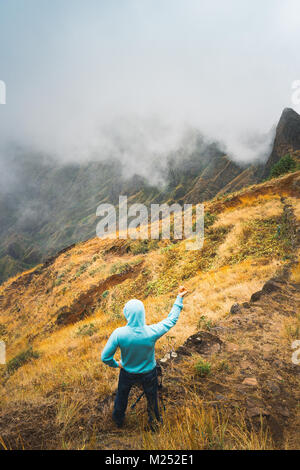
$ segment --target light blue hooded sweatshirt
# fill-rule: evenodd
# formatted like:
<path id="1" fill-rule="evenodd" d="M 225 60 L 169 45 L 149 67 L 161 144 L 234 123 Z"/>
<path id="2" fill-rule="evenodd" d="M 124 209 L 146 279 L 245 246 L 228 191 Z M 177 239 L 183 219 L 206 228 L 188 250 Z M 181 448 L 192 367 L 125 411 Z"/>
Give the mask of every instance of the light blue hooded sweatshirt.
<path id="1" fill-rule="evenodd" d="M 127 325 L 116 329 L 111 335 L 101 355 L 102 361 L 111 367 L 119 367 L 117 361 L 113 358 L 118 346 L 121 351 L 121 364 L 126 371 L 132 373 L 145 373 L 151 371 L 156 366 L 155 355 L 155 344 L 157 340 L 171 329 L 176 323 L 183 306 L 182 296 L 178 296 L 167 318 L 156 324 L 150 325 L 145 325 L 145 309 L 143 303 L 139 300 L 133 299 L 126 303 L 123 312 L 127 321 Z"/>

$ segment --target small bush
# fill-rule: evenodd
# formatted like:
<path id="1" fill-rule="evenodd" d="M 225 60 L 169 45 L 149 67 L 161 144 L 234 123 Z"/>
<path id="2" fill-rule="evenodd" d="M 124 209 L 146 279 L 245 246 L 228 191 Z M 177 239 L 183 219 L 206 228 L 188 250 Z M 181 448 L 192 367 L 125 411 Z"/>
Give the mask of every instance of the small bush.
<path id="1" fill-rule="evenodd" d="M 215 222 L 217 218 L 217 215 L 213 213 L 207 212 L 206 212 L 204 216 L 204 227 L 207 228 L 213 225 Z"/>
<path id="2" fill-rule="evenodd" d="M 214 326 L 214 322 L 212 320 L 208 320 L 205 315 L 202 315 L 199 320 L 197 326 L 198 329 L 204 329 L 208 331 Z"/>
<path id="3" fill-rule="evenodd" d="M 81 326 L 79 326 L 76 332 L 76 335 L 79 336 L 91 336 L 95 334 L 98 330 L 98 328 L 92 323 Z"/>
<path id="4" fill-rule="evenodd" d="M 29 348 L 23 351 L 10 360 L 7 365 L 7 371 L 8 373 L 12 373 L 22 366 L 27 363 L 32 359 L 37 359 L 41 356 L 40 355 L 37 351 L 33 351 L 32 347 L 29 347 Z"/>
<path id="5" fill-rule="evenodd" d="M 209 375 L 211 371 L 211 364 L 201 359 L 196 363 L 194 367 L 196 375 L 200 376 L 201 377 L 205 377 Z"/>
<path id="6" fill-rule="evenodd" d="M 172 244 L 168 245 L 164 247 L 162 247 L 160 251 L 162 254 L 165 253 L 166 253 L 174 248 L 174 245 L 170 245 Z"/>
<path id="7" fill-rule="evenodd" d="M 109 295 L 109 291 L 107 290 L 102 293 L 102 297 L 105 298 Z"/>
<path id="8" fill-rule="evenodd" d="M 270 174 L 270 178 L 275 178 L 287 173 L 295 171 L 297 166 L 295 160 L 289 155 L 291 154 L 287 154 L 281 158 L 272 168 Z"/>
<path id="9" fill-rule="evenodd" d="M 218 371 L 221 371 L 229 373 L 233 370 L 232 369 L 230 365 L 226 359 L 222 360 L 218 363 L 217 368 Z"/>
<path id="10" fill-rule="evenodd" d="M 122 274 L 128 272 L 130 269 L 130 265 L 131 264 L 127 263 L 122 264 L 124 263 L 117 262 L 119 263 L 116 263 L 111 267 L 110 272 L 112 274 Z"/>
<path id="11" fill-rule="evenodd" d="M 105 269 L 105 265 L 103 264 L 99 265 L 101 266 L 96 267 L 96 268 L 89 271 L 88 273 L 90 276 L 94 276 L 95 274 L 99 273 Z"/>
<path id="12" fill-rule="evenodd" d="M 135 255 L 140 254 L 144 254 L 157 248 L 158 248 L 158 241 L 156 240 L 150 240 L 144 239 L 146 240 L 141 240 L 133 242 L 130 246 L 130 252 L 131 252 Z"/>
<path id="13" fill-rule="evenodd" d="M 207 212 L 204 215 L 204 228 L 208 228 L 212 226 L 215 222 L 217 219 L 217 215 L 213 213 Z M 196 229 L 196 222 L 194 222 L 192 228 L 194 232 Z"/>
<path id="14" fill-rule="evenodd" d="M 81 276 L 87 269 L 91 264 L 91 262 L 87 262 L 80 266 L 79 270 L 76 272 L 75 276 L 76 278 Z"/>

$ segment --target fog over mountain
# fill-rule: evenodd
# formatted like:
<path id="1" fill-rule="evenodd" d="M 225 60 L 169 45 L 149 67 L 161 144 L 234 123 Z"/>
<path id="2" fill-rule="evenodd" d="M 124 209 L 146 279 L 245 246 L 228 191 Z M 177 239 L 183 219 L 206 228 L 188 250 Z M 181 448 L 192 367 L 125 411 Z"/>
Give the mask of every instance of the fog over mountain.
<path id="1" fill-rule="evenodd" d="M 10 164 L 12 149 L 16 146 L 28 152 L 51 155 L 61 162 L 84 161 L 97 159 L 120 158 L 128 174 L 138 173 L 155 178 L 153 167 L 158 161 L 161 166 L 169 154 L 184 144 L 193 145 L 187 137 L 191 129 L 199 130 L 210 141 L 219 141 L 223 150 L 235 161 L 246 162 L 267 158 L 274 133 L 273 129 L 284 107 L 291 106 L 292 82 L 300 76 L 298 53 L 300 34 L 300 3 L 296 0 L 272 0 L 245 2 L 234 0 L 223 1 L 191 0 L 165 0 L 161 2 L 146 0 L 117 0 L 113 2 L 101 0 L 12 0 L 0 3 L 0 79 L 5 81 L 7 88 L 7 105 L 0 105 L 0 123 L 1 169 L 6 176 L 1 181 L 2 187 L 14 178 Z"/>

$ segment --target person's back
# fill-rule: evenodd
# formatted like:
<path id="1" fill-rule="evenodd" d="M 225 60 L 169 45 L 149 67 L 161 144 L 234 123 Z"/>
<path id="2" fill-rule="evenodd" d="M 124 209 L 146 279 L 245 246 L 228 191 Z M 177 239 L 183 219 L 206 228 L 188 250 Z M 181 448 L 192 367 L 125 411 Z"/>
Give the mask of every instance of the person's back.
<path id="1" fill-rule="evenodd" d="M 128 396 L 132 385 L 138 381 L 142 384 L 148 400 L 148 409 L 150 423 L 152 419 L 151 409 L 155 414 L 157 419 L 159 419 L 159 415 L 157 403 L 157 382 L 155 352 L 155 342 L 176 324 L 183 305 L 182 298 L 186 294 L 186 290 L 182 287 L 173 306 L 171 311 L 166 319 L 156 324 L 150 325 L 146 325 L 145 320 L 145 310 L 142 302 L 135 299 L 130 300 L 124 307 L 124 314 L 127 321 L 127 325 L 116 329 L 110 337 L 101 355 L 102 361 L 109 366 L 121 369 L 119 380 L 118 392 L 115 403 L 115 407 L 113 416 L 116 423 L 121 426 L 123 422 L 128 400 Z M 118 346 L 121 351 L 121 361 L 119 363 L 113 358 Z M 152 386 L 148 387 L 151 382 Z"/>

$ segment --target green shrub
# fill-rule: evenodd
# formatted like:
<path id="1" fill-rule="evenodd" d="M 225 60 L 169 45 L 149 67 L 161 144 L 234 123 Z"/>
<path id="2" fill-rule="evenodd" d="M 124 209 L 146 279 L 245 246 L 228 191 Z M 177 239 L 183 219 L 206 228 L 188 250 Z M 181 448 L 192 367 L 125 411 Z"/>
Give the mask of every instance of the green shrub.
<path id="1" fill-rule="evenodd" d="M 205 377 L 209 375 L 211 371 L 211 364 L 201 359 L 194 365 L 194 367 L 196 375 L 200 376 L 201 377 Z"/>
<path id="2" fill-rule="evenodd" d="M 174 248 L 175 245 L 170 244 L 166 246 L 165 246 L 160 249 L 160 252 L 163 253 L 161 254 L 166 253 Z"/>
<path id="3" fill-rule="evenodd" d="M 159 277 L 158 279 L 151 281 L 148 282 L 145 289 L 145 296 L 152 295 L 161 295 L 167 293 L 178 285 L 178 282 L 176 278 L 165 277 Z"/>
<path id="4" fill-rule="evenodd" d="M 291 154 L 287 154 L 284 156 L 275 164 L 272 166 L 270 174 L 270 178 L 275 178 L 287 173 L 295 171 L 297 166 L 295 160 L 289 155 Z"/>
<path id="5" fill-rule="evenodd" d="M 81 276 L 87 269 L 91 264 L 91 262 L 85 262 L 87 263 L 82 264 L 78 270 L 75 275 L 76 278 Z"/>
<path id="6" fill-rule="evenodd" d="M 141 241 L 134 242 L 130 247 L 130 251 L 135 255 L 140 254 L 144 254 L 148 252 L 149 251 L 149 247 L 148 240 L 139 240 Z"/>
<path id="7" fill-rule="evenodd" d="M 213 225 L 215 222 L 217 218 L 217 215 L 213 213 L 207 212 L 206 212 L 204 216 L 204 227 L 207 228 Z"/>
<path id="8" fill-rule="evenodd" d="M 123 263 L 117 262 L 119 263 L 115 263 L 110 269 L 110 273 L 113 274 L 122 274 L 128 272 L 130 269 L 130 264 L 128 263 Z"/>
<path id="9" fill-rule="evenodd" d="M 92 323 L 81 326 L 79 326 L 76 332 L 76 335 L 79 336 L 91 336 L 95 334 L 98 330 L 98 328 Z"/>
<path id="10" fill-rule="evenodd" d="M 207 212 L 204 215 L 204 228 L 208 228 L 212 226 L 215 222 L 217 219 L 217 215 L 213 213 Z M 194 222 L 192 228 L 194 232 L 196 229 L 196 222 Z"/>
<path id="11" fill-rule="evenodd" d="M 105 265 L 103 264 L 99 265 L 101 266 L 96 267 L 96 268 L 89 271 L 88 274 L 91 276 L 93 276 L 98 273 L 104 270 L 105 269 Z"/>
<path id="12" fill-rule="evenodd" d="M 29 347 L 29 348 L 23 351 L 10 360 L 7 365 L 7 371 L 8 373 L 12 373 L 22 366 L 27 363 L 32 359 L 36 359 L 40 357 L 40 355 L 37 351 L 33 351 L 32 347 Z"/>
<path id="13" fill-rule="evenodd" d="M 209 330 L 214 326 L 214 322 L 212 320 L 208 320 L 206 316 L 204 315 L 202 315 L 199 320 L 197 326 L 198 329 L 202 329 L 210 331 Z"/>
<path id="14" fill-rule="evenodd" d="M 230 373 L 232 371 L 232 367 L 231 366 L 226 359 L 222 360 L 218 363 L 217 368 L 218 371 Z"/>
<path id="15" fill-rule="evenodd" d="M 58 286 L 62 283 L 64 278 L 65 278 L 66 272 L 61 272 L 63 273 L 60 273 L 54 282 L 54 286 Z"/>

